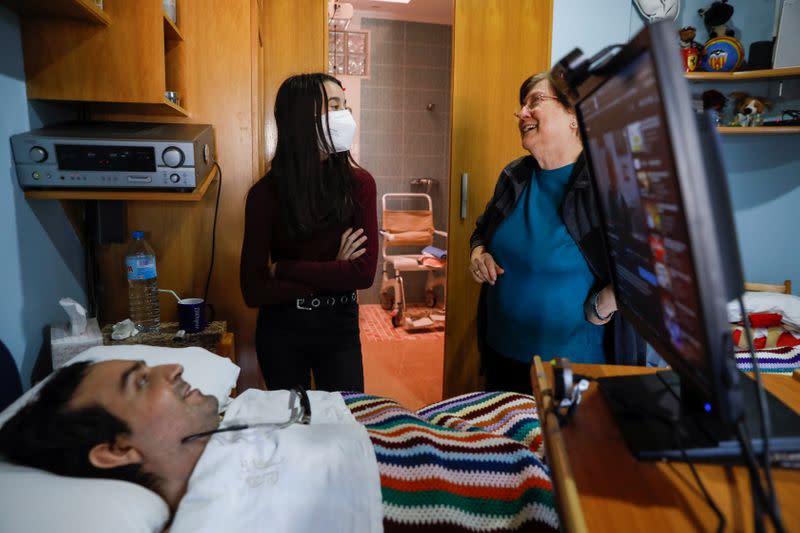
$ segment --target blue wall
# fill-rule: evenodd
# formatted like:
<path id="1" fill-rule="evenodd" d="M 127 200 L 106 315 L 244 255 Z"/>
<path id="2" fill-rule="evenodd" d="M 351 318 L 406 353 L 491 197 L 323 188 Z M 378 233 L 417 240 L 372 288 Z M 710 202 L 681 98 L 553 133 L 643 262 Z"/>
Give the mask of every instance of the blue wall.
<path id="1" fill-rule="evenodd" d="M 555 0 L 554 5 L 551 60 L 554 64 L 574 48 L 579 46 L 585 54 L 591 55 L 608 45 L 627 42 L 629 38 L 641 29 L 644 22 L 631 0 Z"/>
<path id="2" fill-rule="evenodd" d="M 11 154 L 9 137 L 50 122 L 68 118 L 74 113 L 62 106 L 41 103 L 29 105 L 26 92 L 19 21 L 15 13 L 0 6 L 0 132 L 0 211 L 4 220 L 0 227 L 0 288 L 0 337 L 12 353 L 22 375 L 24 386 L 28 386 L 31 371 L 42 344 L 42 335 L 46 324 L 67 321 L 58 303 L 60 297 L 69 296 L 85 304 L 84 275 L 81 246 L 62 210 L 60 203 L 55 201 L 26 201 L 18 184 Z"/>
<path id="3" fill-rule="evenodd" d="M 728 176 L 729 190 L 734 212 L 737 238 L 746 280 L 778 283 L 787 278 L 792 279 L 795 294 L 800 294 L 800 254 L 796 249 L 800 227 L 800 135 L 722 136 L 722 153 Z M 552 58 L 555 62 L 577 45 L 586 53 L 593 53 L 610 44 L 626 41 L 642 27 L 643 21 L 631 0 L 555 0 Z M 731 1 L 735 8 L 732 24 L 747 53 L 751 42 L 771 39 L 774 22 L 775 0 Z M 692 84 L 691 91 L 698 94 L 712 87 L 726 94 L 737 89 L 768 96 L 779 102 L 778 108 L 789 107 L 797 108 L 800 100 L 800 80 L 788 80 L 779 88 L 779 82 L 714 83 Z M 711 4 L 710 0 L 683 0 L 676 27 L 691 25 L 698 29 L 697 41 L 704 42 L 708 35 L 696 10 Z"/>

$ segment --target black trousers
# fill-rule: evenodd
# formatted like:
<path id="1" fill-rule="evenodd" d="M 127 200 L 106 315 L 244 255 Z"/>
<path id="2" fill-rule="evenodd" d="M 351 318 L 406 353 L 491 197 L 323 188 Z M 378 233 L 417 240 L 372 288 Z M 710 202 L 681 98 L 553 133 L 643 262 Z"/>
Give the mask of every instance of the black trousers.
<path id="1" fill-rule="evenodd" d="M 485 391 L 496 391 L 515 392 L 532 395 L 532 385 L 530 377 L 530 372 L 531 364 L 527 364 L 503 355 L 484 343 L 482 349 L 487 350 L 484 355 L 486 363 L 485 372 L 486 376 Z"/>
<path id="2" fill-rule="evenodd" d="M 315 385 L 318 390 L 364 392 L 364 380 L 361 347 L 359 332 L 358 306 L 355 302 L 343 305 L 307 310 L 298 309 L 293 305 L 262 306 L 259 312 L 256 333 L 256 348 L 258 360 L 267 388 L 271 390 L 286 389 L 299 385 L 310 388 L 310 372 L 313 372 Z"/>

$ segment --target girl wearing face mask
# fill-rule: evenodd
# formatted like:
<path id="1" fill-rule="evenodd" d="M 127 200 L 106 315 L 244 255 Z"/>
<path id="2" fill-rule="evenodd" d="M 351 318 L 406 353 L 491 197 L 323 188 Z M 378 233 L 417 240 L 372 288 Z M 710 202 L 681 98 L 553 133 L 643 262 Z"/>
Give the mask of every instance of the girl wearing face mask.
<path id="1" fill-rule="evenodd" d="M 322 73 L 293 76 L 284 81 L 278 91 L 274 110 L 278 134 L 276 152 L 267 175 L 253 185 L 248 194 L 245 213 L 245 229 L 240 268 L 241 289 L 247 306 L 259 308 L 256 330 L 256 347 L 259 364 L 268 389 L 286 389 L 300 385 L 309 388 L 312 371 L 317 389 L 363 391 L 364 386 L 356 291 L 372 286 L 377 264 L 377 232 L 376 187 L 373 177 L 354 162 L 349 152 L 357 126 L 346 106 L 343 87 L 337 79 Z"/>

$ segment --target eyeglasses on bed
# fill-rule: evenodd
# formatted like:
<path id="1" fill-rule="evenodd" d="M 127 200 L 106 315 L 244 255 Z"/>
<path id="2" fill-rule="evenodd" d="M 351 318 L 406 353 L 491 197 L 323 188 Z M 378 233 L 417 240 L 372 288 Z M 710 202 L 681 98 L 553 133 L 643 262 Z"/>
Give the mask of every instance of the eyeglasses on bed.
<path id="1" fill-rule="evenodd" d="M 217 428 L 213 430 L 206 431 L 190 435 L 182 439 L 180 443 L 187 443 L 197 439 L 219 433 L 238 431 L 254 428 L 267 428 L 272 431 L 285 428 L 294 424 L 309 425 L 311 420 L 311 408 L 309 399 L 307 393 L 303 387 L 298 386 L 290 390 L 290 404 L 292 411 L 289 419 L 284 422 L 256 423 L 236 424 Z"/>

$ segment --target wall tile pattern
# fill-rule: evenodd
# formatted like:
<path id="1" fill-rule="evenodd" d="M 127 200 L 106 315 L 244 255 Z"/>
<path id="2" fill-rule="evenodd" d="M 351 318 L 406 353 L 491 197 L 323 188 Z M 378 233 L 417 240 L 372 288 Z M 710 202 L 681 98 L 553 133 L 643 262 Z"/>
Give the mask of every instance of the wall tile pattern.
<path id="1" fill-rule="evenodd" d="M 420 187 L 410 183 L 413 178 L 432 178 L 434 183 L 429 192 L 433 199 L 435 228 L 445 230 L 447 223 L 448 170 L 450 139 L 451 26 L 364 18 L 360 28 L 370 31 L 371 75 L 361 83 L 360 164 L 376 178 L 380 222 L 380 197 L 387 192 L 427 192 Z M 411 272 L 404 275 L 407 298 L 411 303 L 424 301 L 424 274 Z M 378 303 L 380 291 L 382 264 L 380 258 L 374 286 L 360 293 L 361 303 Z M 445 242 L 437 237 L 435 244 L 443 248 Z M 412 209 L 420 206 L 408 203 L 402 209 Z M 427 110 L 428 103 L 434 105 L 433 110 Z"/>

